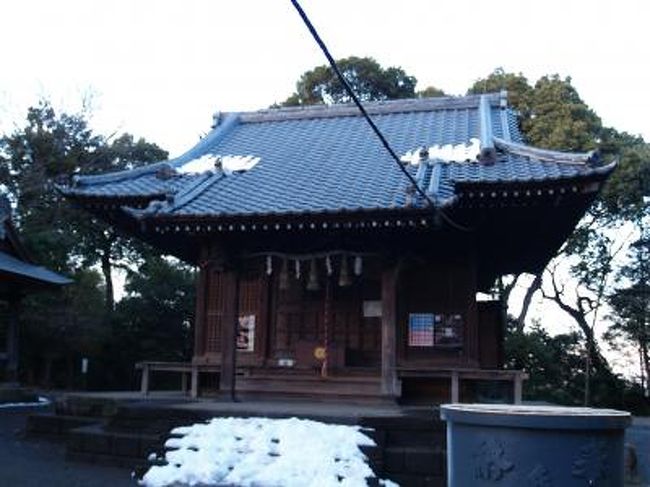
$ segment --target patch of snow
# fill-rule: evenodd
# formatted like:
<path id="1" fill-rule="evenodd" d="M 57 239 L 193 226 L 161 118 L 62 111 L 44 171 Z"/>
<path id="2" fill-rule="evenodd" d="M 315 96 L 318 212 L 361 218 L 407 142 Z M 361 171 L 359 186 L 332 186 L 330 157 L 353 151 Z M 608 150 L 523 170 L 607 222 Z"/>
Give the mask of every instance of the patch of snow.
<path id="1" fill-rule="evenodd" d="M 260 161 L 259 157 L 248 155 L 244 156 L 238 155 L 229 155 L 206 154 L 187 162 L 175 170 L 182 174 L 198 174 L 206 172 L 214 172 L 219 169 L 216 167 L 220 164 L 222 169 L 226 174 L 230 174 L 234 172 L 247 171 L 256 165 Z"/>
<path id="2" fill-rule="evenodd" d="M 376 478 L 359 446 L 375 446 L 374 441 L 362 433 L 361 428 L 356 426 L 334 425 L 296 418 L 284 419 L 254 418 L 215 418 L 207 423 L 172 429 L 173 437 L 167 440 L 165 458 L 167 465 L 151 467 L 143 477 L 139 484 L 149 487 L 159 487 L 179 484 L 188 485 L 222 484 L 244 486 L 291 487 L 367 486 L 367 478 Z M 396 485 L 390 481 L 383 484 L 392 487 Z"/>
<path id="3" fill-rule="evenodd" d="M 422 162 L 435 161 L 437 160 L 447 162 L 475 162 L 480 154 L 480 140 L 476 138 L 471 138 L 469 144 L 458 144 L 434 145 L 427 148 L 423 147 L 409 151 L 399 159 L 403 162 L 412 165 L 418 165 Z"/>
<path id="4" fill-rule="evenodd" d="M 26 407 L 32 407 L 45 406 L 50 404 L 51 402 L 50 400 L 44 397 L 38 397 L 38 402 L 27 402 L 5 403 L 0 403 L 0 408 L 5 408 Z"/>

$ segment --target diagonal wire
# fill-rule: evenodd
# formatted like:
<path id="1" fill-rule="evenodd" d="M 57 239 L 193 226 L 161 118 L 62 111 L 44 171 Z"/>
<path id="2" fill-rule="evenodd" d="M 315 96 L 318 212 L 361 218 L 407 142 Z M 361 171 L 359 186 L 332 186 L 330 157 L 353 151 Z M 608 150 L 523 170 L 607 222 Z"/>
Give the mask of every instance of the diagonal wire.
<path id="1" fill-rule="evenodd" d="M 327 47 L 297 0 L 290 0 L 313 37 L 326 57 L 331 67 L 349 95 L 387 151 L 411 183 L 414 189 L 423 197 L 430 207 L 446 222 L 453 228 L 460 231 L 472 233 L 473 229 L 456 222 L 440 208 L 436 206 L 435 202 L 422 190 L 413 177 L 405 168 L 402 164 L 399 158 L 365 109 L 361 102 L 354 91 L 340 71 L 335 60 L 330 53 Z"/>
<path id="2" fill-rule="evenodd" d="M 411 183 L 416 191 L 420 194 L 429 205 L 435 208 L 436 206 L 434 202 L 418 184 L 417 182 L 404 166 L 397 155 L 365 109 L 358 97 L 339 69 L 336 62 L 330 53 L 327 47 L 297 0 L 290 0 L 297 11 L 313 37 L 319 46 L 340 81 L 384 147 Z"/>

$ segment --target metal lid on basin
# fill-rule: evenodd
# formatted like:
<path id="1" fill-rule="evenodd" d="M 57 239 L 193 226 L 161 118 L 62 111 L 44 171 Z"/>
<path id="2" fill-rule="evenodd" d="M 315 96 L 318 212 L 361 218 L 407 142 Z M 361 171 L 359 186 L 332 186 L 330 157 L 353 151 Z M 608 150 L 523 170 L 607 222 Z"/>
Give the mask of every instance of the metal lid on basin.
<path id="1" fill-rule="evenodd" d="M 447 404 L 441 406 L 441 418 L 447 422 L 488 426 L 500 426 L 518 428 L 571 429 L 624 429 L 630 424 L 631 416 L 628 412 L 610 409 L 603 409 L 576 407 L 523 405 L 490 404 Z"/>

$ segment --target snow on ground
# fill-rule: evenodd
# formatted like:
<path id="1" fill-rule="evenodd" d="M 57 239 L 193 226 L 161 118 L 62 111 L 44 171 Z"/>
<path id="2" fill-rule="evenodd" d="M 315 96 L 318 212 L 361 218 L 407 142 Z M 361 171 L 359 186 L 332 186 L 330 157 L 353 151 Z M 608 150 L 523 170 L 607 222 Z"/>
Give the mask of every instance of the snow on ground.
<path id="1" fill-rule="evenodd" d="M 39 397 L 37 402 L 27 402 L 5 403 L 0 403 L 0 408 L 10 408 L 22 407 L 45 406 L 50 404 L 50 400 L 44 397 Z"/>
<path id="2" fill-rule="evenodd" d="M 139 483 L 147 487 L 159 487 L 173 485 L 221 485 L 289 487 L 367 486 L 366 479 L 375 477 L 359 447 L 364 445 L 375 446 L 374 440 L 363 434 L 359 426 L 334 425 L 296 418 L 284 419 L 252 418 L 215 418 L 206 423 L 172 429 L 172 435 L 177 436 L 169 439 L 165 445 L 168 450 L 165 455 L 166 465 L 151 467 Z M 397 485 L 385 481 L 384 485 Z"/>

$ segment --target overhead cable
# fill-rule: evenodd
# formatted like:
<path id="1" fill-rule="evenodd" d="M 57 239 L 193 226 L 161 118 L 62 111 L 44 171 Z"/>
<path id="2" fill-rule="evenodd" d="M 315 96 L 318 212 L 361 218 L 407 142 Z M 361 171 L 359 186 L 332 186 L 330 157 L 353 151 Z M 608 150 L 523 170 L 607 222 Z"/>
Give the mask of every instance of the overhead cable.
<path id="1" fill-rule="evenodd" d="M 327 59 L 330 66 L 337 76 L 346 91 L 386 150 L 394 161 L 410 182 L 415 191 L 422 196 L 425 201 L 429 205 L 451 226 L 462 231 L 470 231 L 470 229 L 455 222 L 441 210 L 423 189 L 419 185 L 415 179 L 404 166 L 402 162 L 365 108 L 345 77 L 344 77 L 329 50 L 297 0 L 290 0 L 316 42 Z"/>

